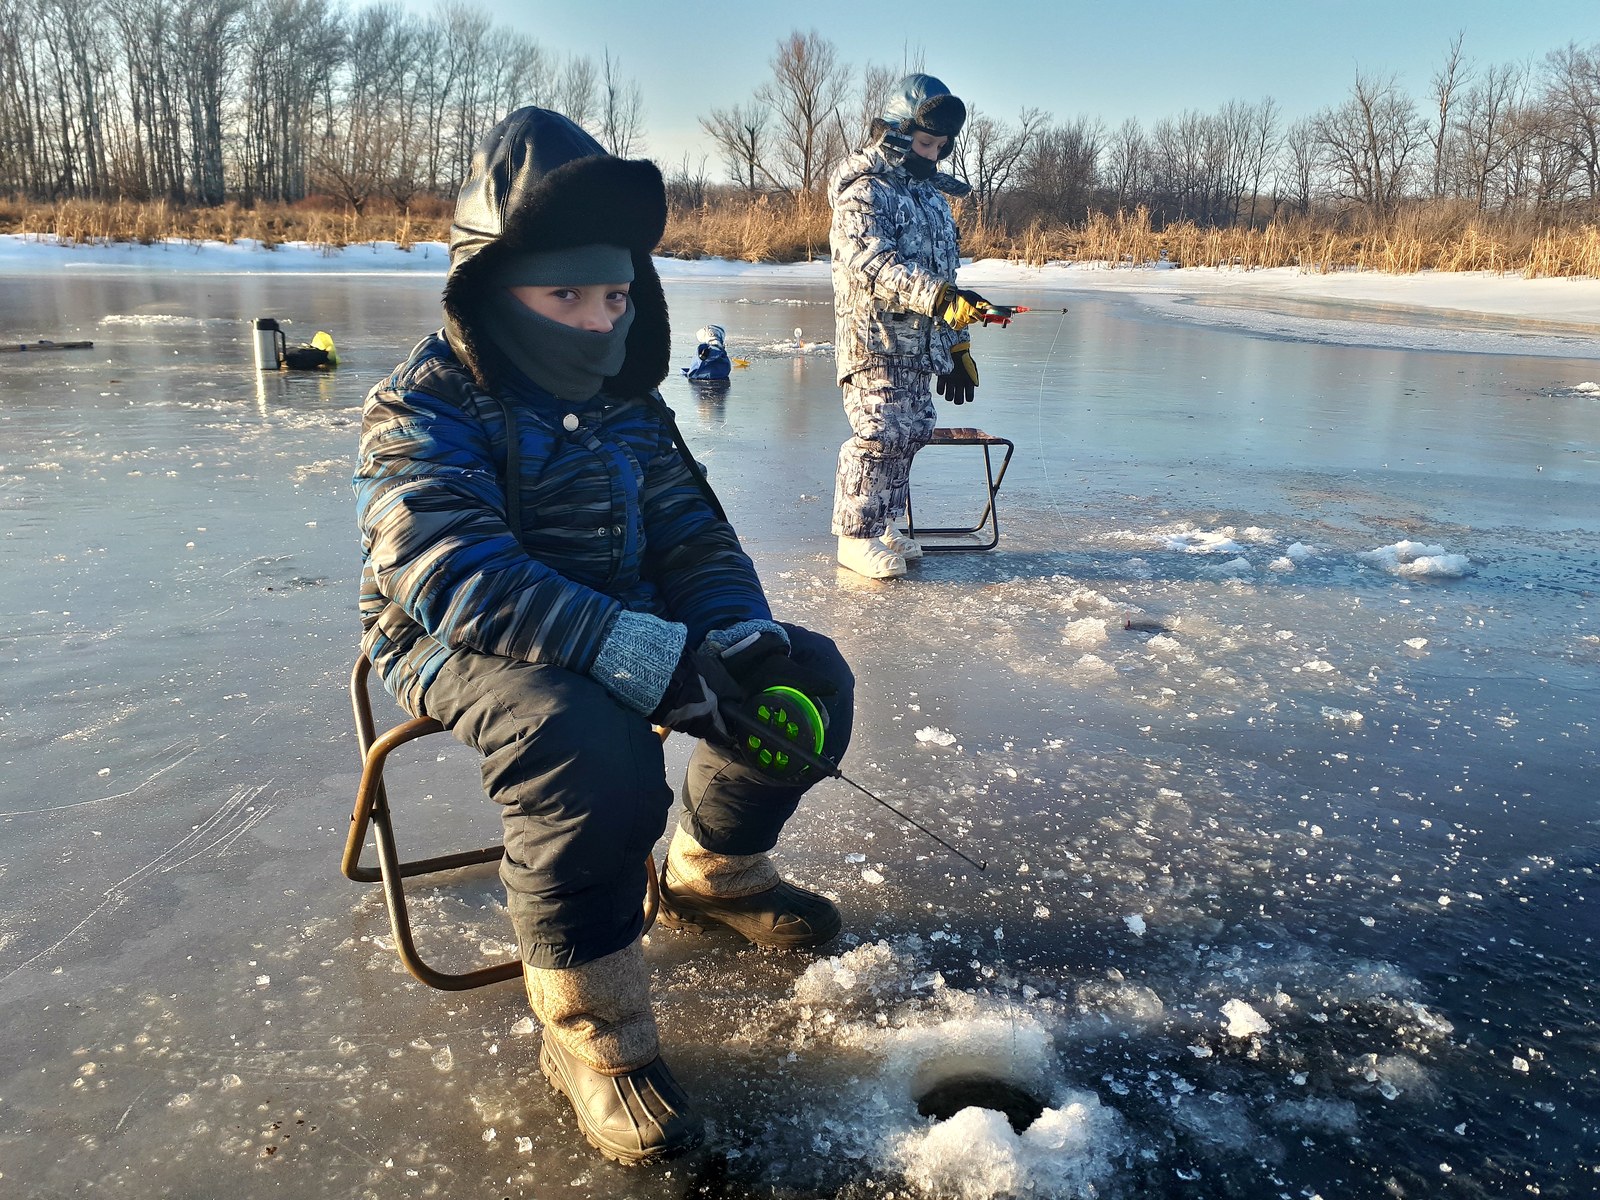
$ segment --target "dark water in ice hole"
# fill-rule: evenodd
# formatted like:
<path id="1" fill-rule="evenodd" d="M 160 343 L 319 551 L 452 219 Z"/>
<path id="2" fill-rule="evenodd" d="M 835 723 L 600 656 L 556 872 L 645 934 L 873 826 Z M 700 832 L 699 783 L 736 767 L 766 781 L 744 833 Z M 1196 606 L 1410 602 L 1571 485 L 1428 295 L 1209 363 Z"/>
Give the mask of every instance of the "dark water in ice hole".
<path id="1" fill-rule="evenodd" d="M 0 511 L 6 515 L 0 770 L 0 1192 L 10 1195 L 889 1196 L 917 1181 L 945 1195 L 1258 1196 L 1590 1196 L 1598 1191 L 1594 945 L 1599 400 L 1573 388 L 1600 377 L 1600 360 L 1361 350 L 1173 323 L 1125 298 L 1046 294 L 1073 309 L 975 336 L 983 383 L 975 409 L 940 416 L 1014 438 L 998 553 L 930 558 L 903 584 L 874 586 L 835 571 L 826 530 L 834 453 L 845 431 L 827 354 L 781 347 L 831 335 L 821 285 L 668 280 L 677 363 L 688 363 L 696 325 L 717 320 L 750 363 L 722 396 L 665 386 L 785 616 L 836 635 L 863 680 L 851 775 L 990 859 L 982 877 L 835 783 L 819 787 L 779 851 L 786 867 L 837 897 L 853 939 L 837 969 L 668 934 L 651 938 L 661 1022 L 670 1060 L 713 1117 L 709 1149 L 668 1169 L 623 1171 L 591 1156 L 533 1066 L 536 1040 L 514 985 L 461 995 L 428 992 L 397 969 L 378 895 L 337 874 L 356 758 L 343 690 L 354 641 L 355 550 L 348 477 L 361 396 L 436 319 L 437 282 L 409 277 L 83 275 L 67 270 L 0 288 L 0 338 L 93 337 L 93 352 L 0 358 Z M 1075 1141 L 1018 1150 L 993 1132 L 952 1150 L 932 1144 L 909 1085 L 944 1061 L 983 1067 L 1073 1117 Z M 398 773 L 403 838 L 430 850 L 494 837 L 471 764 L 447 739 L 428 740 Z M 413 902 L 425 947 L 451 966 L 508 949 L 494 877 L 481 872 Z M 256 377 L 243 322 L 259 314 L 292 318 L 291 343 L 330 329 L 344 360 L 331 377 Z M 925 522 L 968 516 L 976 466 L 950 449 L 918 463 Z M 1471 560 L 1464 577 L 1406 579 L 1358 556 L 1410 539 Z"/>

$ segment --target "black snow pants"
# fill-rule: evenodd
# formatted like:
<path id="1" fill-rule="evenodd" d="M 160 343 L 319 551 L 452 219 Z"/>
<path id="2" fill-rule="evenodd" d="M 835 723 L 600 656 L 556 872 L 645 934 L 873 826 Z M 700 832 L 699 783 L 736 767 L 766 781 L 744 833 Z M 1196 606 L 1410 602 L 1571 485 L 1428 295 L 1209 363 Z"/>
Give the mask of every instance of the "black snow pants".
<path id="1" fill-rule="evenodd" d="M 597 681 L 563 668 L 464 651 L 453 655 L 426 691 L 426 711 L 481 754 L 484 789 L 502 808 L 505 854 L 500 871 L 523 961 L 534 967 L 566 969 L 623 949 L 640 935 L 645 887 L 644 860 L 664 830 L 673 792 L 666 780 L 663 746 L 646 718 L 619 703 Z M 692 752 L 683 788 L 683 824 L 702 846 L 718 853 L 741 855 L 770 851 L 814 778 L 797 785 L 776 783 L 712 744 L 701 740 Z M 829 719 L 823 754 L 838 763 L 849 743 L 853 717 L 854 677 L 831 639 L 787 623 L 794 661 L 832 681 L 839 692 L 823 701 Z"/>

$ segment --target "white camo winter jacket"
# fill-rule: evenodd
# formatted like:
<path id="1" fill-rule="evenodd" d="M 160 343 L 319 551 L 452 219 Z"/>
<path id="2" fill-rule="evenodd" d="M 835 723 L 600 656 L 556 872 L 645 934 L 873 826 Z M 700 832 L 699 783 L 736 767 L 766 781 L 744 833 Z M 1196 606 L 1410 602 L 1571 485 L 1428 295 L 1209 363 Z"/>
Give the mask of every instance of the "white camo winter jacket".
<path id="1" fill-rule="evenodd" d="M 876 145 L 849 156 L 832 175 L 828 192 L 832 215 L 830 239 L 836 322 L 835 350 L 838 382 L 867 367 L 891 361 L 941 373 L 951 370 L 950 348 L 965 338 L 932 314 L 940 288 L 955 281 L 959 258 L 958 233 L 946 196 L 965 196 L 969 186 L 943 171 L 924 181 L 915 180 Z"/>

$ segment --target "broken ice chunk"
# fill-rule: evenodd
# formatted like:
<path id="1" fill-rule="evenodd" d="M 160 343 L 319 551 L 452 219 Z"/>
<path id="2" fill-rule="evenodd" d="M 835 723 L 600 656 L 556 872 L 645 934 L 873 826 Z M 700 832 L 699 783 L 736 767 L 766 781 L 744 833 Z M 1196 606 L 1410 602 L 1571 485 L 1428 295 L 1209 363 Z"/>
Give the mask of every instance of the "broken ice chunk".
<path id="1" fill-rule="evenodd" d="M 1224 1029 L 1228 1036 L 1238 1038 L 1247 1038 L 1257 1034 L 1269 1032 L 1270 1026 L 1266 1021 L 1248 1002 L 1238 999 L 1232 999 L 1223 1004 Z"/>

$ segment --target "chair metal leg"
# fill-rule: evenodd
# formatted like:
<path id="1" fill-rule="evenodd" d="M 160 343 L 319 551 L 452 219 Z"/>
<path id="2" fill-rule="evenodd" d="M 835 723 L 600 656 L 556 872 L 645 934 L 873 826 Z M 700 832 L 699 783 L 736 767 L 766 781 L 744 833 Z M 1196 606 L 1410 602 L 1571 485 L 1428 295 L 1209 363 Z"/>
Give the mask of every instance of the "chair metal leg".
<path id="1" fill-rule="evenodd" d="M 364 655 L 360 655 L 351 674 L 351 696 L 364 765 L 342 861 L 343 875 L 357 882 L 381 882 L 398 955 L 408 971 L 422 983 L 441 990 L 467 990 L 519 977 L 523 971 L 520 959 L 512 959 L 462 973 L 449 973 L 430 966 L 422 959 L 413 939 L 403 883 L 404 879 L 496 861 L 505 853 L 501 845 L 405 862 L 400 859 L 395 843 L 391 811 L 383 782 L 384 767 L 389 754 L 406 743 L 443 730 L 443 726 L 431 718 L 413 718 L 375 738 L 367 685 L 370 663 Z M 377 868 L 361 866 L 360 859 L 369 826 L 372 831 L 378 858 Z"/>
<path id="2" fill-rule="evenodd" d="M 405 879 L 497 861 L 504 856 L 503 844 L 409 861 L 400 860 L 394 836 L 392 813 L 382 777 L 388 756 L 402 745 L 445 729 L 434 718 L 412 718 L 378 736 L 375 732 L 368 687 L 371 664 L 364 654 L 359 656 L 351 672 L 350 691 L 363 767 L 341 864 L 343 875 L 356 882 L 381 883 L 397 953 L 408 972 L 424 984 L 440 990 L 461 991 L 518 978 L 522 973 L 521 959 L 512 959 L 460 973 L 443 972 L 425 963 L 415 945 L 403 883 Z M 653 858 L 647 853 L 644 929 L 649 932 L 659 908 L 659 890 Z M 379 862 L 376 867 L 363 866 L 360 861 L 370 827 Z M 671 731 L 664 727 L 654 729 L 663 742 Z"/>

